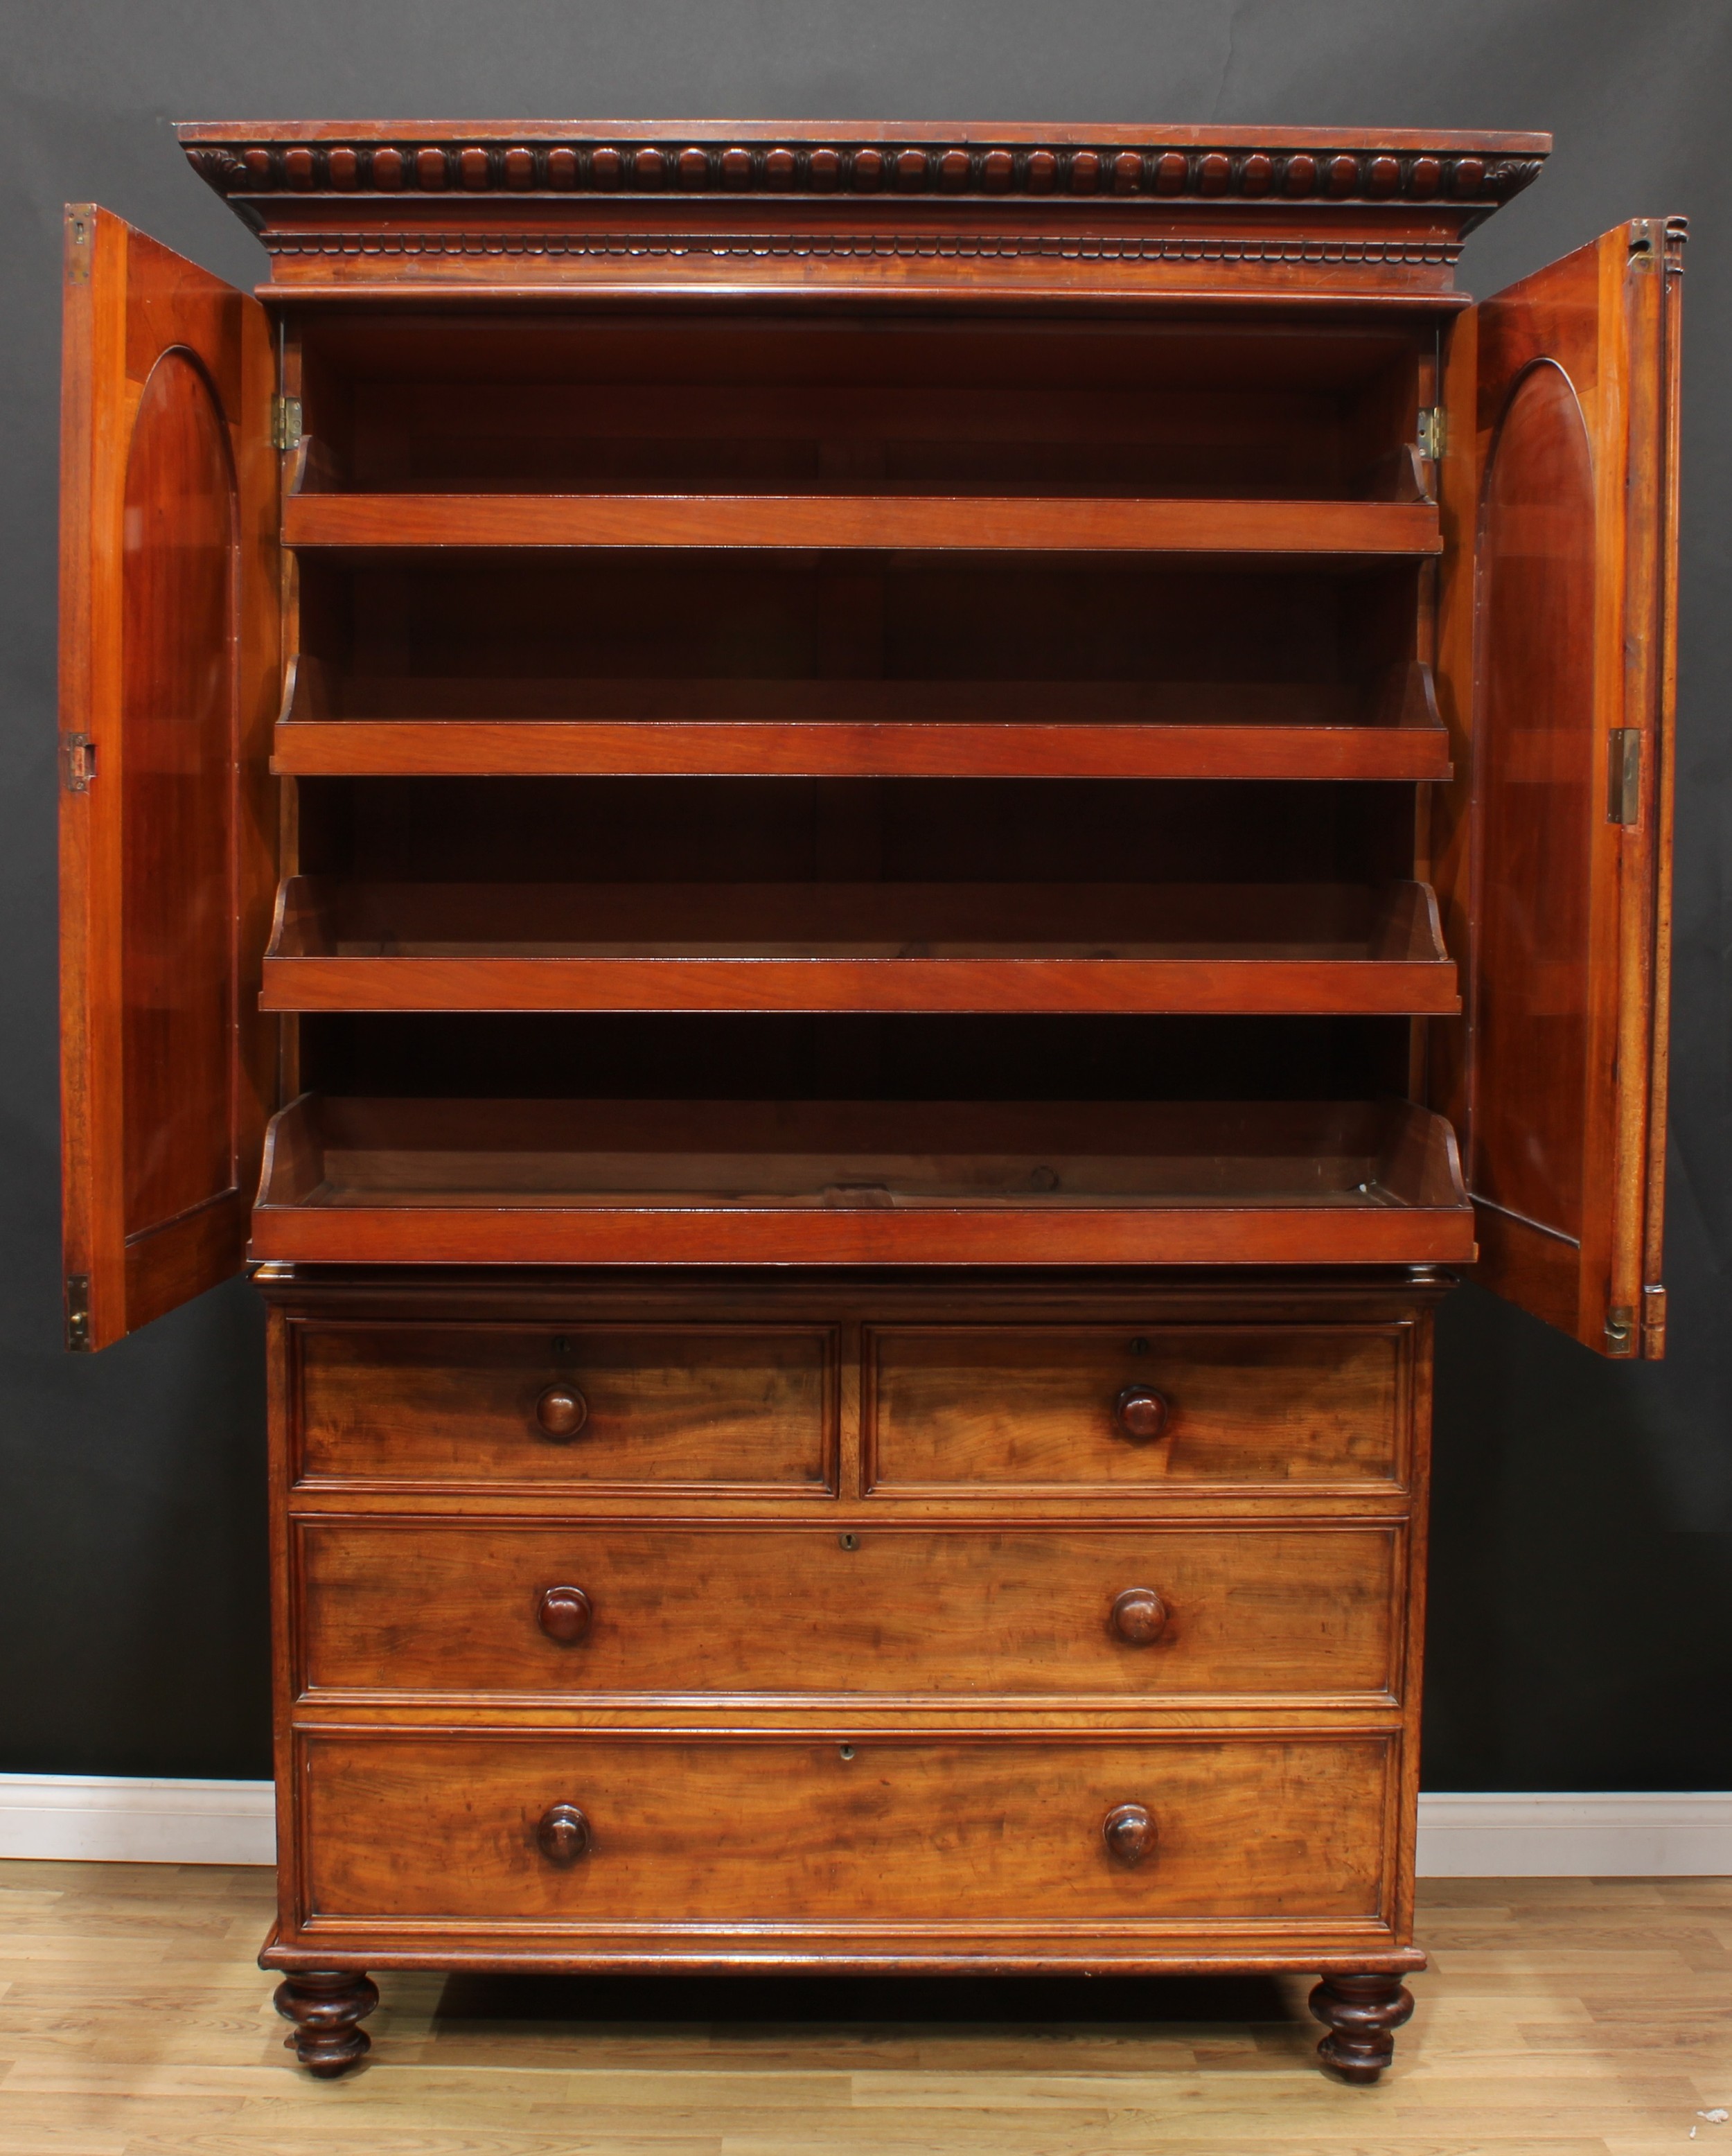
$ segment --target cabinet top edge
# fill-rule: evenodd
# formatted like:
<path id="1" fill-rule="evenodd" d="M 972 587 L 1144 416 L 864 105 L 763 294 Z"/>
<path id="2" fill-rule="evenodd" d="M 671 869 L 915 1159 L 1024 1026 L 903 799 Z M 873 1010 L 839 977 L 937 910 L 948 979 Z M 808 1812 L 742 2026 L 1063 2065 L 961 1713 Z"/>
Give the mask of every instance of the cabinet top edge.
<path id="1" fill-rule="evenodd" d="M 1553 136 L 1544 131 L 1307 126 L 1171 122 L 1036 124 L 981 121 L 905 121 L 796 118 L 778 119 L 604 118 L 191 121 L 173 123 L 182 143 L 402 143 L 415 137 L 505 146 L 515 142 L 604 141 L 621 138 L 652 143 L 832 143 L 840 148 L 894 142 L 939 147 L 960 145 L 1178 146 L 1268 151 L 1379 150 L 1544 157 L 1552 147 Z"/>
<path id="2" fill-rule="evenodd" d="M 259 235 L 273 257 L 273 286 L 409 281 L 424 288 L 515 280 L 624 289 L 702 282 L 739 290 L 861 280 L 888 289 L 1019 288 L 1053 275 L 1083 291 L 1127 282 L 1139 291 L 1196 280 L 1265 293 L 1330 288 L 1359 295 L 1446 290 L 1464 235 L 1536 177 L 1552 141 L 1546 133 L 1155 125 L 1087 126 L 892 122 L 598 121 L 526 121 L 178 122 L 177 134 L 193 167 Z"/>

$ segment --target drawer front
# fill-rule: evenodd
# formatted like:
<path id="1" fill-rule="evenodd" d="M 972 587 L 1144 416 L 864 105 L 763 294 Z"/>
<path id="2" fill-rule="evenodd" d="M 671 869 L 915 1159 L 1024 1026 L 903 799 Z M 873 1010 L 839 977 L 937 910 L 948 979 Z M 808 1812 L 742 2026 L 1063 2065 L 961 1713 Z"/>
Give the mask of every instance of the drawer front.
<path id="1" fill-rule="evenodd" d="M 1403 1471 L 1409 1399 L 1407 1332 L 1402 1327 L 1221 1327 L 1136 1332 L 1128 1327 L 887 1327 L 868 1336 L 869 1480 L 876 1490 L 964 1491 L 986 1486 L 1117 1491 L 1160 1482 L 1293 1486 L 1395 1481 Z"/>
<path id="2" fill-rule="evenodd" d="M 1395 1690 L 1399 1529 L 1380 1526 L 1158 1531 L 965 1528 L 506 1527 L 309 1518 L 299 1522 L 305 1680 L 310 1688 L 525 1694 L 614 1693 L 1105 1694 L 1138 1698 L 1205 1693 L 1383 1695 Z"/>
<path id="3" fill-rule="evenodd" d="M 398 1324 L 301 1327 L 299 1358 L 300 1471 L 307 1478 L 362 1478 L 423 1483 L 506 1481 L 624 1487 L 800 1487 L 822 1494 L 835 1486 L 836 1339 L 828 1327 L 702 1328 L 680 1325 L 542 1329 Z"/>
<path id="4" fill-rule="evenodd" d="M 953 1924 L 1010 1918 L 1044 1925 L 1107 1918 L 1377 1917 L 1384 1910 L 1393 1741 L 1385 1738 L 1144 1741 L 771 1738 L 676 1738 L 608 1734 L 549 1738 L 309 1736 L 301 1740 L 309 1917 L 439 1919 L 506 1925 Z"/>

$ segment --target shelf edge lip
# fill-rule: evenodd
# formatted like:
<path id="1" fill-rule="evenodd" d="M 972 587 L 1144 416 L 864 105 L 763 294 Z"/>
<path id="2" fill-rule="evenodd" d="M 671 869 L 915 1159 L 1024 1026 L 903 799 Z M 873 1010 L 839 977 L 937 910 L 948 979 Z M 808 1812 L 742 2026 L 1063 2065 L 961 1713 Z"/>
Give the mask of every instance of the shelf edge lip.
<path id="1" fill-rule="evenodd" d="M 1447 731 L 1441 726 L 1311 726 L 1306 723 L 949 720 L 692 719 L 564 717 L 352 716 L 278 721 L 270 768 L 279 776 L 727 776 L 991 777 L 1425 782 L 1446 782 L 1453 773 Z M 1199 739 L 1210 725 L 1254 739 Z"/>
<path id="2" fill-rule="evenodd" d="M 702 552 L 1232 556 L 1247 558 L 1429 558 L 1443 552 L 1437 504 L 1301 500 L 1271 501 L 1215 497 L 915 495 L 493 492 L 326 493 L 290 495 L 282 502 L 281 544 L 294 549 L 419 553 L 439 551 Z M 1265 512 L 1274 531 L 1288 524 L 1303 540 L 1214 535 L 1236 512 Z M 1116 535 L 1066 537 L 1041 531 L 1042 516 L 1082 526 L 1092 516 L 1126 527 Z M 969 520 L 999 519 L 1014 536 L 994 538 L 968 529 Z M 1137 521 L 1173 523 L 1174 537 L 1137 537 Z M 814 530 L 763 530 L 779 516 Z M 522 526 L 540 520 L 545 528 L 526 536 Z M 939 536 L 921 532 L 923 511 Z M 853 517 L 866 529 L 841 529 Z"/>

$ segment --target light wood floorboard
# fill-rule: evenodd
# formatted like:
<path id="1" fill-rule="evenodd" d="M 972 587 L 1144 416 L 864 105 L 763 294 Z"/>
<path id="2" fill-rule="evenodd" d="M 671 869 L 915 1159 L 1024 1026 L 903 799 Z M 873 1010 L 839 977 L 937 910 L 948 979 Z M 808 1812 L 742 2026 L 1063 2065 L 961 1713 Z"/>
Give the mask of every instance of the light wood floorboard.
<path id="1" fill-rule="evenodd" d="M 294 2069 L 254 1956 L 272 1914 L 270 1873 L 242 1868 L 0 1863 L 0 2151 L 16 2156 L 1732 2156 L 1732 2129 L 1697 2114 L 1732 2102 L 1732 1880 L 1434 1881 L 1422 1887 L 1419 1938 L 1434 1957 L 1392 2070 L 1376 2089 L 1347 2088 L 1315 2071 L 1304 1979 L 1198 1984 L 772 1984 L 382 1977 L 370 2062 L 344 2081 L 319 2084 Z"/>

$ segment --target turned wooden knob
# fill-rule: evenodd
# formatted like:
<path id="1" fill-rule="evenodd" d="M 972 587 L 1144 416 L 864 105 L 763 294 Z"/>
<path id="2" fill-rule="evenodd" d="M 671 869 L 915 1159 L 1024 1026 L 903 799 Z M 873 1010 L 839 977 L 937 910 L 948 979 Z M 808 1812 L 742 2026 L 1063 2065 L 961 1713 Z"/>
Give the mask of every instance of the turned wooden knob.
<path id="1" fill-rule="evenodd" d="M 588 1419 L 588 1404 L 583 1396 L 573 1385 L 556 1383 L 544 1389 L 537 1401 L 534 1412 L 537 1423 L 543 1435 L 557 1441 L 566 1441 L 579 1434 Z"/>
<path id="2" fill-rule="evenodd" d="M 1124 1435 L 1138 1443 L 1154 1440 L 1163 1435 L 1170 1411 L 1170 1404 L 1164 1395 L 1147 1386 L 1133 1384 L 1123 1389 L 1115 1404 L 1116 1418 Z"/>
<path id="3" fill-rule="evenodd" d="M 1102 1824 L 1102 1834 L 1108 1852 L 1117 1861 L 1130 1867 L 1139 1864 L 1154 1851 L 1157 1838 L 1154 1821 L 1146 1807 L 1135 1804 L 1123 1804 L 1110 1810 Z"/>
<path id="4" fill-rule="evenodd" d="M 588 1853 L 590 1843 L 590 1826 L 585 1814 L 574 1805 L 563 1803 L 551 1806 L 538 1822 L 536 1836 L 538 1847 L 549 1862 L 560 1866 L 573 1865 Z"/>
<path id="5" fill-rule="evenodd" d="M 1110 1619 L 1113 1631 L 1124 1642 L 1135 1645 L 1148 1645 L 1159 1637 L 1168 1620 L 1168 1609 L 1159 1593 L 1149 1588 L 1134 1587 L 1122 1591 L 1113 1601 Z"/>
<path id="6" fill-rule="evenodd" d="M 537 1615 L 541 1628 L 549 1638 L 563 1644 L 571 1644 L 583 1637 L 589 1629 L 593 1614 L 591 1601 L 581 1587 L 558 1584 L 544 1589 L 539 1599 Z"/>

